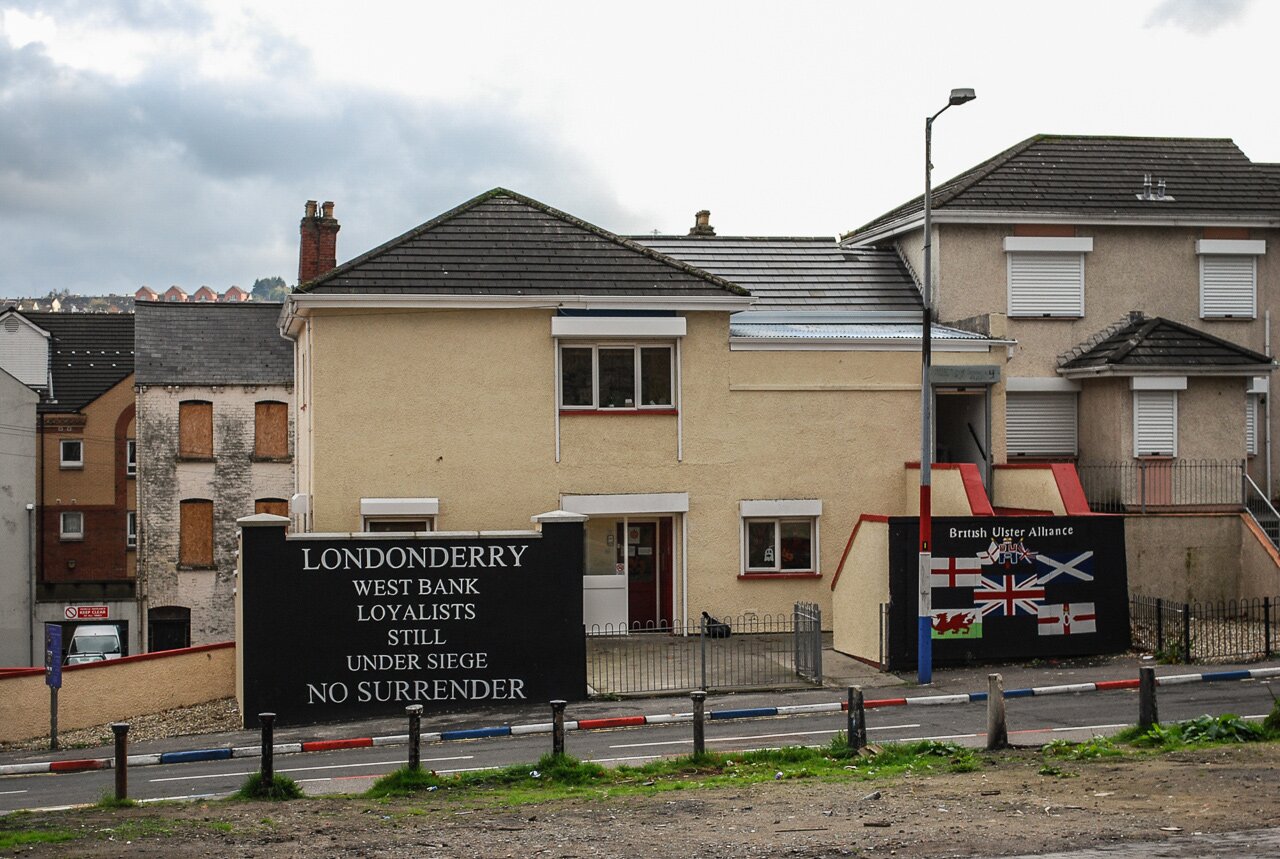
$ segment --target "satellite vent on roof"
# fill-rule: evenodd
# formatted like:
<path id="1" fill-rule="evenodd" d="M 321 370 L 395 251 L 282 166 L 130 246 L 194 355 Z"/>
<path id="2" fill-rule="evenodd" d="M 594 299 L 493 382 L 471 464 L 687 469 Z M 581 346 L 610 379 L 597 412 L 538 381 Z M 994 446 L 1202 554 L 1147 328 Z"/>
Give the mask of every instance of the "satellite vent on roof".
<path id="1" fill-rule="evenodd" d="M 1174 198 L 1166 193 L 1166 180 L 1160 179 L 1153 190 L 1152 174 L 1144 174 L 1143 181 L 1143 188 L 1142 192 L 1136 195 L 1139 200 L 1146 201 L 1174 201 Z"/>

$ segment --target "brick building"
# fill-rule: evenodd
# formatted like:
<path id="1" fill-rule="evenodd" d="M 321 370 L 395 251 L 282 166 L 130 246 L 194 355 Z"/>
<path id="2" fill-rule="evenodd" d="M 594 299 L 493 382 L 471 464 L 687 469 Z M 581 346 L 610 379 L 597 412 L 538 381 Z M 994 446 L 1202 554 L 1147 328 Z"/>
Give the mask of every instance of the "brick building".
<path id="1" fill-rule="evenodd" d="M 236 518 L 259 512 L 287 514 L 288 500 L 293 491 L 292 346 L 275 328 L 281 305 L 255 302 L 138 302 L 136 307 L 138 355 L 137 394 L 140 448 L 139 547 L 140 605 L 147 622 L 146 650 L 156 650 L 228 640 L 234 636 L 233 598 L 236 566 Z"/>
<path id="2" fill-rule="evenodd" d="M 138 645 L 133 536 L 135 501 L 134 477 L 133 318 L 130 314 L 29 312 L 8 311 L 0 314 L 0 366 L 40 396 L 36 408 L 35 482 L 37 494 L 34 536 L 37 574 L 33 628 L 40 636 L 43 621 L 64 622 L 66 640 L 75 622 L 117 623 L 129 651 Z M 5 560 L 4 576 L 29 576 L 17 557 Z"/>

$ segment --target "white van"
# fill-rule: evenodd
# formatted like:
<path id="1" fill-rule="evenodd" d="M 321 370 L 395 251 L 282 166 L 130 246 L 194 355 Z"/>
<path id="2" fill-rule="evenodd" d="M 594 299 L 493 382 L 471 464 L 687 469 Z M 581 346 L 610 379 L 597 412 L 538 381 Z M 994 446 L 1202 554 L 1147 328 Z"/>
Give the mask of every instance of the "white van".
<path id="1" fill-rule="evenodd" d="M 72 634 L 64 664 L 70 665 L 121 658 L 123 654 L 118 626 L 108 624 L 94 624 L 77 626 Z"/>

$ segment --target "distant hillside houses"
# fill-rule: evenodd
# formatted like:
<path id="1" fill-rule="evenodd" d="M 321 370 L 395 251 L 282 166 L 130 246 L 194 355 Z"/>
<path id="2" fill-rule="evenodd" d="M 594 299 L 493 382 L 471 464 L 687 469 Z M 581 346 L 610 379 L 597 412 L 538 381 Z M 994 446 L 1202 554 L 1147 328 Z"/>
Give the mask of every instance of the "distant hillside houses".
<path id="1" fill-rule="evenodd" d="M 11 307 L 23 312 L 65 312 L 132 313 L 135 300 L 149 301 L 215 303 L 235 303 L 255 301 L 252 293 L 234 285 L 221 294 L 205 285 L 190 293 L 175 285 L 162 292 L 158 292 L 144 285 L 131 296 L 111 294 L 107 295 L 76 295 L 65 292 L 51 292 L 43 297 L 0 300 L 0 311 Z"/>

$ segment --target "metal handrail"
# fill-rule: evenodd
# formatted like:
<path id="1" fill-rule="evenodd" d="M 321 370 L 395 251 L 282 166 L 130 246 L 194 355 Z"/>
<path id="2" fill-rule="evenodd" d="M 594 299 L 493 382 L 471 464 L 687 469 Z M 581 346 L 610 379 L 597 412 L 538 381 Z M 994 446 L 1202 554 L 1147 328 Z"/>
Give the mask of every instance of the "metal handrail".
<path id="1" fill-rule="evenodd" d="M 1242 482 L 1245 508 L 1260 528 L 1267 536 L 1273 547 L 1280 549 L 1280 514 L 1261 490 L 1248 474 L 1244 474 Z"/>

